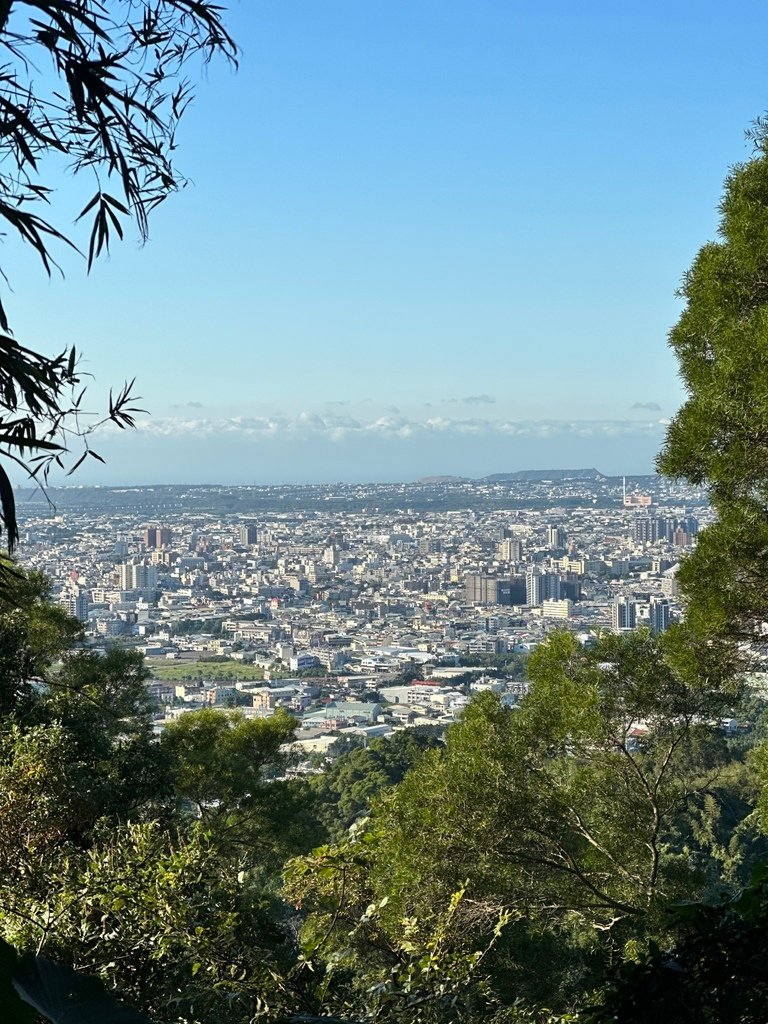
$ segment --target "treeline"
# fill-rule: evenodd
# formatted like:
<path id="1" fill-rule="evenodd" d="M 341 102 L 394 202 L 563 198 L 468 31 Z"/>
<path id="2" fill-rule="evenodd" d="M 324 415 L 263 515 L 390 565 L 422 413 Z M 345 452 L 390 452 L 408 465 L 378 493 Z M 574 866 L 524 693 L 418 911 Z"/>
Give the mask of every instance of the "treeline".
<path id="1" fill-rule="evenodd" d="M 189 618 L 180 620 L 173 624 L 173 635 L 184 635 L 200 633 L 221 636 L 223 617 L 207 617 L 205 618 Z"/>

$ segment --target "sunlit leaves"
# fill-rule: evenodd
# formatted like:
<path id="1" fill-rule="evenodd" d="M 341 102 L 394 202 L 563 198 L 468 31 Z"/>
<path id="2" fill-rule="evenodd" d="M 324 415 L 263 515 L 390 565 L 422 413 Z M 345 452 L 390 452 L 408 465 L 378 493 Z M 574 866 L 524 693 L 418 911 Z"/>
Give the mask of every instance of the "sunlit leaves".
<path id="1" fill-rule="evenodd" d="M 419 920 L 413 942 L 427 941 L 433 911 L 463 885 L 466 895 L 451 917 L 450 949 L 473 949 L 491 934 L 496 916 L 503 911 L 513 916 L 503 938 L 507 968 L 530 996 L 542 977 L 554 986 L 575 984 L 589 957 L 614 956 L 629 938 L 642 938 L 658 926 L 657 908 L 663 899 L 691 893 L 706 883 L 710 853 L 701 844 L 716 845 L 720 799 L 730 799 L 720 780 L 727 757 L 723 737 L 710 722 L 724 707 L 720 688 L 688 674 L 683 641 L 640 631 L 627 637 L 605 636 L 595 649 L 583 649 L 571 633 L 555 633 L 529 660 L 530 692 L 517 709 L 505 708 L 493 694 L 482 694 L 469 705 L 460 724 L 449 729 L 445 753 L 427 752 L 393 792 L 375 805 L 352 839 L 297 862 L 289 875 L 289 894 L 315 913 L 305 935 L 313 942 L 324 940 L 346 958 L 352 922 L 385 896 L 388 903 L 355 931 L 354 955 L 370 970 L 384 949 L 397 947 L 404 921 Z M 687 853 L 677 855 L 683 834 Z M 532 976 L 521 976 L 524 960 Z"/>

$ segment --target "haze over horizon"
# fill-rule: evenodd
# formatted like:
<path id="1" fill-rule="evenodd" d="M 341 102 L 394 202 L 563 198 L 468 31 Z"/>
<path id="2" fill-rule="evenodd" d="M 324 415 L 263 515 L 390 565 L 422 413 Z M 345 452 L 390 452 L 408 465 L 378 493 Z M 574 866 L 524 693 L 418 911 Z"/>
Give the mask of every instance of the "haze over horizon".
<path id="1" fill-rule="evenodd" d="M 715 234 L 722 181 L 730 164 L 751 154 L 743 132 L 764 109 L 766 77 L 762 43 L 768 10 L 754 2 L 651 4 L 618 8 L 601 0 L 577 9 L 561 0 L 542 8 L 463 0 L 373 8 L 338 2 L 234 5 L 228 22 L 243 51 L 240 72 L 212 65 L 179 134 L 179 165 L 194 183 L 156 211 L 146 248 L 123 244 L 89 278 L 66 256 L 67 279 L 44 283 L 27 253 L 19 253 L 8 309 L 20 342 L 56 351 L 74 342 L 95 379 L 91 407 L 107 388 L 135 375 L 143 408 L 136 432 L 100 434 L 93 445 L 108 463 L 87 462 L 73 478 L 52 478 L 52 483 L 245 483 L 414 479 L 434 475 L 482 476 L 507 470 L 593 465 L 610 474 L 652 472 L 666 423 L 683 400 L 666 336 L 681 308 L 673 293 L 699 247 Z"/>
<path id="2" fill-rule="evenodd" d="M 615 480 L 623 477 L 628 481 L 656 475 L 655 471 L 650 473 L 607 473 L 596 467 L 552 467 L 500 471 L 479 476 L 452 474 L 437 474 L 414 478 L 403 478 L 314 480 L 310 479 L 238 482 L 221 479 L 165 481 L 92 483 L 86 483 L 73 477 L 68 480 L 42 488 L 26 483 L 14 484 L 15 489 L 27 500 L 36 493 L 60 490 L 90 490 L 96 488 L 141 490 L 145 489 L 187 487 L 279 488 L 284 487 L 332 487 L 337 485 L 346 487 L 387 486 L 408 486 L 428 483 L 437 484 L 444 482 L 479 484 L 489 481 L 503 483 L 506 478 L 523 482 L 527 479 L 546 480 L 545 474 L 551 473 L 554 479 L 590 479 L 589 470 L 595 470 L 600 478 Z"/>
<path id="3" fill-rule="evenodd" d="M 118 440 L 98 438 L 94 446 L 107 464 L 83 466 L 74 476 L 51 476 L 52 485 L 151 486 L 165 484 L 191 484 L 254 485 L 411 482 L 431 476 L 456 476 L 477 479 L 497 473 L 594 467 L 607 476 L 653 474 L 653 458 L 644 459 L 644 437 L 634 438 L 618 431 L 613 437 L 600 436 L 598 444 L 581 434 L 526 438 L 525 457 L 515 457 L 514 442 L 498 433 L 491 443 L 499 446 L 483 453 L 477 435 L 453 437 L 447 447 L 444 431 L 422 439 L 414 452 L 407 439 L 383 438 L 344 443 L 301 441 L 303 459 L 294 458 L 295 444 L 271 441 L 254 456 L 250 443 L 232 439 L 223 451 L 220 437 L 201 436 L 191 452 L 181 439 L 169 438 L 165 450 L 170 462 L 155 466 L 151 458 L 155 435 L 139 430 Z M 127 472 L 124 454 L 129 445 L 136 463 Z M 319 467 L 314 473 L 306 469 L 306 459 Z M 13 481 L 20 487 L 28 486 L 20 476 Z M 589 458 L 590 452 L 601 458 Z"/>

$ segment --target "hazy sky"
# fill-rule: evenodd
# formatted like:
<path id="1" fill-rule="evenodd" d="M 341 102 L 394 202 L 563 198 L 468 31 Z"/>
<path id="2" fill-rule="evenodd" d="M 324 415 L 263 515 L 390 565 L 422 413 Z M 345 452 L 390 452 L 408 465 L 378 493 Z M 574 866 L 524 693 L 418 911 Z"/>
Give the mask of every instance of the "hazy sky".
<path id="1" fill-rule="evenodd" d="M 92 407 L 108 386 L 134 376 L 148 411 L 137 431 L 95 445 L 110 463 L 84 467 L 75 482 L 242 482 L 409 479 L 438 472 L 476 475 L 530 467 L 594 466 L 607 472 L 650 472 L 664 425 L 682 399 L 666 336 L 680 309 L 673 292 L 699 246 L 715 233 L 721 184 L 729 165 L 750 156 L 743 130 L 768 107 L 768 4 L 682 0 L 631 2 L 496 0 L 308 0 L 232 3 L 228 22 L 243 51 L 239 72 L 217 65 L 207 72 L 180 134 L 178 164 L 193 183 L 156 213 L 147 247 L 128 241 L 88 277 L 70 264 L 66 281 L 46 282 L 30 259 L 17 260 L 9 309 L 19 340 L 53 351 L 76 342 L 94 376 Z"/>

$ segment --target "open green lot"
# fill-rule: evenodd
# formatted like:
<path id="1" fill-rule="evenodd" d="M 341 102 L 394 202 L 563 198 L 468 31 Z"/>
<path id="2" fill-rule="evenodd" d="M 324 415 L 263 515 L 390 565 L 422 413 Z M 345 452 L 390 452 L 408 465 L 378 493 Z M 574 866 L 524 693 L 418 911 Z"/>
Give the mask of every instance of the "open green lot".
<path id="1" fill-rule="evenodd" d="M 198 681 L 250 681 L 263 679 L 263 669 L 259 666 L 251 665 L 236 661 L 216 662 L 178 662 L 149 659 L 146 664 L 154 679 L 171 682 Z"/>

